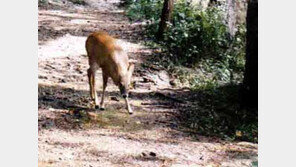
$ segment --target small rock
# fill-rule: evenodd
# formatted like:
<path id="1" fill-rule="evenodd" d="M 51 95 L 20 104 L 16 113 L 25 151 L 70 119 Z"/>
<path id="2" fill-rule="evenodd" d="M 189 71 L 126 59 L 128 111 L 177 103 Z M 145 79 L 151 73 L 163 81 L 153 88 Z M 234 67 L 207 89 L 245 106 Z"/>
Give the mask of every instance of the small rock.
<path id="1" fill-rule="evenodd" d="M 147 83 L 148 82 L 153 82 L 153 80 L 152 79 L 145 76 L 143 76 L 143 82 Z"/>
<path id="2" fill-rule="evenodd" d="M 181 84 L 179 80 L 175 79 L 172 79 L 169 83 L 174 87 L 180 85 Z"/>
<path id="3" fill-rule="evenodd" d="M 44 76 L 38 76 L 38 78 L 43 79 L 48 79 L 48 77 Z"/>
<path id="4" fill-rule="evenodd" d="M 155 157 L 156 155 L 156 153 L 152 152 L 150 152 L 149 155 Z"/>
<path id="5" fill-rule="evenodd" d="M 115 96 L 111 96 L 110 99 L 115 101 L 119 101 L 119 99 Z"/>

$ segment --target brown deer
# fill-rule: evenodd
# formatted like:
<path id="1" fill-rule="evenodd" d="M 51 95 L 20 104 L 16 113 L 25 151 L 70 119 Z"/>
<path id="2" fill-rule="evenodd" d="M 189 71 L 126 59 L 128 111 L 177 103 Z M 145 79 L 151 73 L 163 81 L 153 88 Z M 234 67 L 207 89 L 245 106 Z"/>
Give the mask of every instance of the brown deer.
<path id="1" fill-rule="evenodd" d="M 133 60 L 129 60 L 127 54 L 116 40 L 110 36 L 106 32 L 98 31 L 100 32 L 95 32 L 89 35 L 86 41 L 86 49 L 89 60 L 89 64 L 90 68 L 87 71 L 89 81 L 90 91 L 90 95 L 95 104 L 95 109 L 99 108 L 104 111 L 104 99 L 105 91 L 107 86 L 108 78 L 111 77 L 115 85 L 119 87 L 120 92 L 125 101 L 126 107 L 129 114 L 132 114 L 133 112 L 130 106 L 128 99 L 129 86 L 134 69 L 134 65 L 135 61 Z M 95 73 L 98 68 L 102 68 L 103 84 L 103 90 L 100 105 L 99 104 L 97 94 L 95 87 Z"/>

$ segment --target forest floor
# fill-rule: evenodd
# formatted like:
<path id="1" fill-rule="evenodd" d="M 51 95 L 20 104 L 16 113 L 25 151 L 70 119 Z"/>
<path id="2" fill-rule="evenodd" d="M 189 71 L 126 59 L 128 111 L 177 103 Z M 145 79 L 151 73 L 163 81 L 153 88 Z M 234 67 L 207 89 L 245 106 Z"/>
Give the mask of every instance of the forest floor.
<path id="1" fill-rule="evenodd" d="M 195 135 L 194 137 L 179 128 L 178 116 L 181 110 L 192 104 L 186 98 L 193 96 L 189 89 L 171 86 L 169 76 L 164 69 L 152 68 L 144 68 L 141 64 L 146 63 L 146 60 L 154 51 L 140 44 L 143 42 L 142 34 L 143 28 L 140 23 L 130 23 L 123 10 L 118 7 L 120 1 L 114 0 L 86 0 L 87 6 L 74 5 L 66 1 L 55 1 L 43 6 L 39 6 L 38 35 L 39 42 L 38 59 L 38 166 L 84 166 L 89 167 L 110 166 L 145 166 L 149 167 L 158 166 L 222 166 L 233 167 L 251 166 L 252 162 L 257 161 L 257 144 L 248 142 L 226 141 L 218 138 Z M 85 41 L 88 34 L 98 30 L 103 30 L 118 38 L 128 52 L 131 59 L 137 60 L 135 72 L 133 76 L 134 88 L 130 93 L 131 105 L 134 111 L 134 115 L 128 115 L 124 107 L 124 103 L 119 94 L 118 88 L 109 80 L 105 103 L 106 111 L 96 111 L 90 101 L 88 82 L 86 72 L 88 65 L 85 49 Z M 97 90 L 100 94 L 102 87 L 101 70 L 96 73 Z"/>

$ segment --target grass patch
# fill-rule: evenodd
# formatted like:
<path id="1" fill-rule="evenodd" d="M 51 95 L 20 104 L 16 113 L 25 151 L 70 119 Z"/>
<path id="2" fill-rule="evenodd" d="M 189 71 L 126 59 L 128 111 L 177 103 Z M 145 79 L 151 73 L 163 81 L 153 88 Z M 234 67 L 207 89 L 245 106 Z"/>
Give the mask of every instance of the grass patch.
<path id="1" fill-rule="evenodd" d="M 147 129 L 146 125 L 137 120 L 132 116 L 125 112 L 121 112 L 117 110 L 107 109 L 106 111 L 98 112 L 100 113 L 90 112 L 80 111 L 76 116 L 80 122 L 80 123 L 84 125 L 84 127 L 90 128 L 91 127 L 95 127 L 111 129 L 117 129 L 125 132 L 136 131 L 143 129 Z"/>

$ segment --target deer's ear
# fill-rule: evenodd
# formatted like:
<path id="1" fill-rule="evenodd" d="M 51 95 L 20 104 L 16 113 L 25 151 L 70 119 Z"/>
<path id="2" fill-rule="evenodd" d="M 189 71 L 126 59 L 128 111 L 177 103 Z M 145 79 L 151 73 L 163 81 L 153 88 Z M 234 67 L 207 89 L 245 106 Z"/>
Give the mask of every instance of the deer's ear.
<path id="1" fill-rule="evenodd" d="M 129 61 L 130 66 L 132 64 L 134 64 L 138 61 L 131 59 Z"/>

